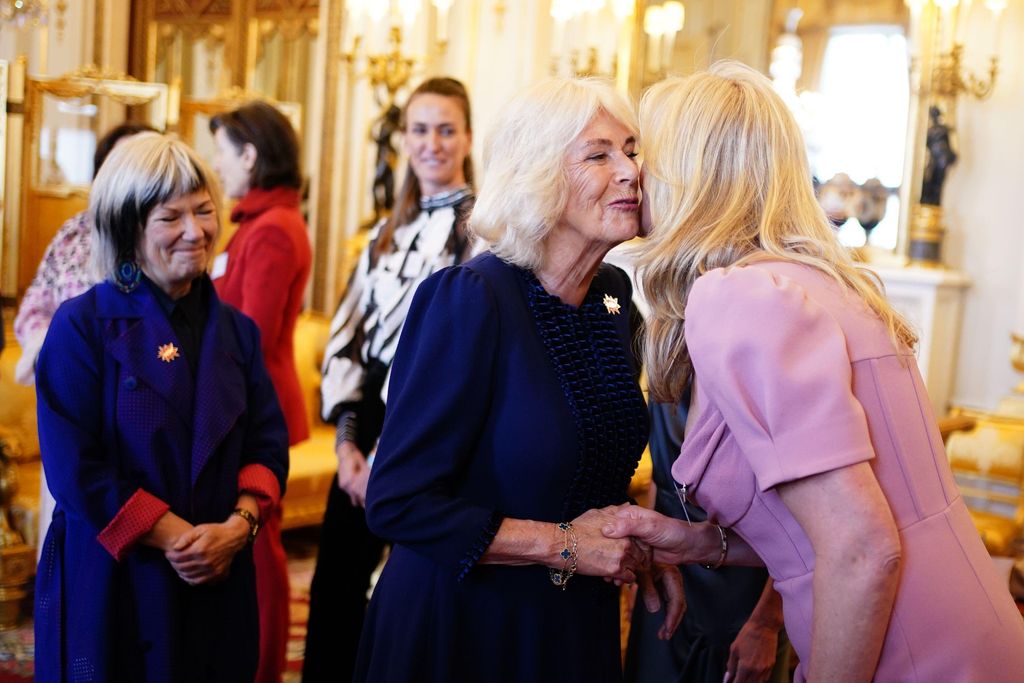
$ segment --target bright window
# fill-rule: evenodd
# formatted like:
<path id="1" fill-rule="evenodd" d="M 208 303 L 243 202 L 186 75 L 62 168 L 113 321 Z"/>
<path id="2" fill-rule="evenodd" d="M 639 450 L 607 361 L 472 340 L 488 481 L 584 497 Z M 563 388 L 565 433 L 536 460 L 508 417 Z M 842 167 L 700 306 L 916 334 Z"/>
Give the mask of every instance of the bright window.
<path id="1" fill-rule="evenodd" d="M 837 27 L 832 30 L 824 54 L 813 128 L 808 140 L 811 169 L 822 183 L 839 173 L 845 173 L 860 185 L 871 178 L 878 178 L 885 187 L 898 188 L 902 182 L 909 93 L 907 42 L 901 26 L 869 26 L 865 27 Z M 871 233 L 871 244 L 884 248 L 895 248 L 897 239 L 899 204 L 895 194 L 888 200 L 886 216 Z M 854 218 L 840 229 L 840 240 L 852 246 L 863 244 L 863 232 Z"/>

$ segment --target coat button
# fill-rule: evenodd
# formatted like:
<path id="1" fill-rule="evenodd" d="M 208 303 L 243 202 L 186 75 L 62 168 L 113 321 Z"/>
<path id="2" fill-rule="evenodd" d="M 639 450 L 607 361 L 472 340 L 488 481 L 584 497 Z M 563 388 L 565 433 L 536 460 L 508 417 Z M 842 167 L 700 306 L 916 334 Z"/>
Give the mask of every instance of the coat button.
<path id="1" fill-rule="evenodd" d="M 134 390 L 137 385 L 137 379 L 133 376 L 129 376 L 124 380 L 123 384 L 126 389 L 130 390 Z"/>

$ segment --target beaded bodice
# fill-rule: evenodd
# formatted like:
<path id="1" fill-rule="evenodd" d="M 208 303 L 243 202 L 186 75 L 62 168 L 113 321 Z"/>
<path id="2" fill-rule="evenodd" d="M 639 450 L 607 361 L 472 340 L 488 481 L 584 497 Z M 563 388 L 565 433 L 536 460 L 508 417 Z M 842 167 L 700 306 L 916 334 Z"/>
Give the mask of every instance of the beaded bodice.
<path id="1" fill-rule="evenodd" d="M 605 286 L 614 281 L 614 274 L 607 265 L 598 273 L 579 309 L 568 305 L 546 291 L 533 274 L 525 270 L 519 271 L 527 286 L 527 302 L 574 419 L 580 449 L 576 471 L 563 505 L 564 519 L 572 519 L 589 509 L 626 502 L 628 486 L 648 438 L 648 415 L 635 372 L 629 361 L 629 342 L 617 328 L 615 316 L 604 302 Z M 622 302 L 622 315 L 628 315 L 628 302 Z"/>

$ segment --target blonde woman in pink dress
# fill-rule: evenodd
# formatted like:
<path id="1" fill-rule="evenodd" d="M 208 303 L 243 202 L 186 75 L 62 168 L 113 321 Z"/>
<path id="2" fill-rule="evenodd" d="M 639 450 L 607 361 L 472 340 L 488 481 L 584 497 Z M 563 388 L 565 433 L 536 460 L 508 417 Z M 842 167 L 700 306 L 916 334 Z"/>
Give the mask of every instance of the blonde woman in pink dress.
<path id="1" fill-rule="evenodd" d="M 634 506 L 623 508 L 606 535 L 638 537 L 654 546 L 656 561 L 766 565 L 783 599 L 786 629 L 800 660 L 797 681 L 1024 681 L 1024 623 L 975 530 L 955 484 L 913 353 L 914 332 L 889 306 L 872 277 L 852 263 L 814 199 L 803 140 L 794 119 L 765 77 L 738 63 L 725 62 L 685 79 L 669 79 L 652 87 L 641 104 L 641 129 L 645 143 L 644 214 L 652 233 L 640 257 L 640 274 L 651 310 L 645 354 L 652 392 L 658 400 L 675 401 L 690 380 L 695 383 L 685 444 L 671 471 L 682 495 L 708 510 L 710 522 L 689 524 Z"/>

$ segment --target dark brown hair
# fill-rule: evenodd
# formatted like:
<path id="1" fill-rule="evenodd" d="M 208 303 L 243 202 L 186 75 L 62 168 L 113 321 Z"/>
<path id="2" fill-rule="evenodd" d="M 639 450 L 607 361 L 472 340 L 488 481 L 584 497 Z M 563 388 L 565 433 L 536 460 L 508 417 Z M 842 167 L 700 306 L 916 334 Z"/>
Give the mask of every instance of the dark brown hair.
<path id="1" fill-rule="evenodd" d="M 210 121 L 209 128 L 213 135 L 222 127 L 239 152 L 245 144 L 252 144 L 258 154 L 250 179 L 250 186 L 265 189 L 282 186 L 300 188 L 302 181 L 299 159 L 299 145 L 297 136 L 289 121 L 276 107 L 261 101 L 253 101 L 229 112 L 215 115 Z"/>
<path id="2" fill-rule="evenodd" d="M 93 163 L 93 178 L 95 178 L 103 163 L 114 147 L 122 139 L 143 132 L 158 132 L 155 128 L 147 124 L 133 123 L 125 123 L 114 127 L 98 140 L 94 154 Z"/>
<path id="3" fill-rule="evenodd" d="M 394 233 L 399 226 L 408 224 L 417 218 L 420 212 L 419 202 L 421 195 L 419 180 L 409 164 L 392 213 L 382 226 L 373 248 L 373 256 L 377 257 L 390 250 Z M 433 94 L 451 98 L 457 101 L 463 110 L 467 134 L 472 132 L 471 106 L 465 86 L 458 80 L 448 77 L 438 77 L 425 80 L 411 93 L 402 109 L 399 129 L 404 133 L 406 129 L 408 108 L 418 95 Z M 472 186 L 474 180 L 471 154 L 467 153 L 463 163 L 463 172 L 467 183 Z"/>

